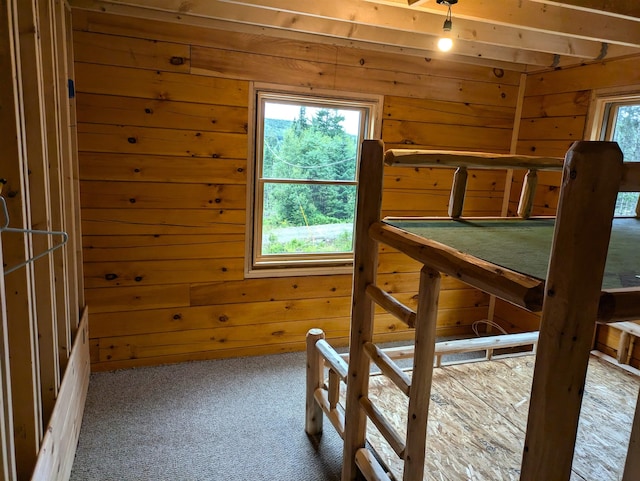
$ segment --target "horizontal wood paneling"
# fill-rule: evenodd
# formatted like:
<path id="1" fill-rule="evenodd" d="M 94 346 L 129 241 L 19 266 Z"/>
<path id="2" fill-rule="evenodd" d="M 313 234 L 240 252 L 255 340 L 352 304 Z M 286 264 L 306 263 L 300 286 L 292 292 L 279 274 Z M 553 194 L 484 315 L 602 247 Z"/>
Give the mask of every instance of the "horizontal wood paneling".
<path id="1" fill-rule="evenodd" d="M 286 78 L 286 84 L 306 87 L 311 84 L 318 88 L 333 89 L 422 98 L 432 96 L 441 100 L 456 101 L 463 95 L 471 102 L 486 105 L 513 106 L 517 98 L 518 86 L 498 84 L 494 82 L 481 82 L 459 78 L 443 82 L 441 77 L 431 75 L 427 72 L 421 74 L 405 72 L 401 70 L 390 71 L 369 68 L 366 63 L 361 66 L 346 66 L 332 63 L 327 63 L 257 54 L 193 46 L 192 51 L 192 67 L 198 74 L 280 83 Z"/>
<path id="2" fill-rule="evenodd" d="M 584 116 L 587 112 L 590 100 L 590 91 L 586 90 L 580 90 L 580 91 L 564 93 L 543 95 L 530 95 L 526 97 L 523 102 L 522 117 L 524 119 L 551 117 L 558 117 L 574 115 Z"/>
<path id="3" fill-rule="evenodd" d="M 124 262 L 113 262 L 103 263 L 93 262 L 85 264 L 85 284 L 87 289 L 99 287 L 142 285 L 175 284 L 178 276 L 180 280 L 187 279 L 191 282 L 210 282 L 228 280 L 237 280 L 243 278 L 243 264 L 242 259 L 232 258 L 230 259 L 205 259 L 167 260 Z"/>
<path id="4" fill-rule="evenodd" d="M 155 309 L 186 307 L 190 306 L 189 286 L 185 284 L 170 284 L 166 285 L 139 286 L 98 289 L 87 289 L 87 302 L 90 302 L 94 313 L 105 313 L 114 312 L 118 313 L 116 319 L 124 319 L 123 312 L 129 312 L 154 306 Z M 92 319 L 92 337 L 100 337 L 99 322 Z"/>
<path id="5" fill-rule="evenodd" d="M 246 107 L 204 104 L 191 102 L 181 102 L 159 99 L 148 99 L 90 94 L 81 95 L 81 101 L 78 105 L 78 121 L 82 123 L 120 124 L 125 120 L 127 125 L 132 126 L 166 128 L 177 130 L 185 130 L 236 133 L 247 133 L 248 112 Z"/>
<path id="6" fill-rule="evenodd" d="M 583 90 L 569 92 L 534 94 L 535 75 L 527 77 L 527 82 L 517 145 L 517 153 L 531 155 L 548 155 L 562 158 L 574 142 L 583 138 L 591 92 Z M 533 210 L 533 215 L 554 215 L 559 197 L 561 173 L 539 172 Z M 516 213 L 523 180 L 524 172 L 514 172 L 508 211 L 512 214 Z"/>
<path id="7" fill-rule="evenodd" d="M 244 253 L 244 234 L 220 234 L 218 235 L 153 235 L 139 236 L 135 235 L 117 236 L 86 236 L 83 240 L 83 257 L 88 262 L 104 262 L 171 259 L 196 259 L 242 257 Z"/>
<path id="8" fill-rule="evenodd" d="M 541 139 L 550 140 L 568 140 L 566 139 L 581 140 L 583 136 L 582 130 L 584 129 L 585 121 L 585 116 L 570 116 L 548 117 L 533 119 L 522 119 L 519 134 L 521 140 Z"/>
<path id="9" fill-rule="evenodd" d="M 247 107 L 248 95 L 248 82 L 208 76 L 200 76 L 183 73 L 168 72 L 164 70 L 149 70 L 76 62 L 75 67 L 77 82 L 76 88 L 79 93 L 88 93 L 132 97 L 145 99 L 166 100 L 238 107 Z"/>
<path id="10" fill-rule="evenodd" d="M 558 157 L 562 158 L 566 152 L 571 146 L 576 139 L 557 140 L 535 139 L 525 140 L 527 139 L 520 139 L 517 143 L 516 149 L 519 154 L 526 155 L 533 155 L 553 157 Z"/>
<path id="11" fill-rule="evenodd" d="M 78 56 L 76 60 L 83 240 L 87 298 L 92 307 L 91 358 L 95 368 L 102 369 L 303 349 L 306 331 L 311 327 L 323 327 L 333 342 L 345 343 L 348 335 L 352 275 L 297 276 L 259 279 L 244 279 L 245 222 L 250 211 L 247 201 L 249 150 L 249 81 L 343 91 L 384 94 L 382 139 L 390 146 L 509 152 L 520 74 L 435 60 L 244 34 L 201 29 L 74 10 Z M 453 171 L 445 169 L 389 169 L 385 176 L 384 213 L 404 211 L 414 214 L 446 213 Z M 487 317 L 489 297 L 445 275 L 438 319 L 439 334 L 468 332 L 473 321 Z M 419 266 L 405 255 L 381 247 L 379 285 L 415 309 Z M 466 212 L 497 215 L 500 211 L 506 172 L 470 171 Z M 413 336 L 396 318 L 377 312 L 377 336 L 387 341 Z"/>
<path id="12" fill-rule="evenodd" d="M 587 65 L 530 75 L 527 80 L 527 95 L 542 95 L 592 90 L 596 89 L 640 84 L 640 57 L 635 56 L 624 59 L 616 59 Z"/>
<path id="13" fill-rule="evenodd" d="M 246 190 L 244 185 L 228 184 L 188 184 L 144 182 L 92 181 L 82 181 L 80 188 L 82 205 L 88 208 L 141 209 L 207 209 L 211 210 L 228 209 L 244 209 L 246 200 Z"/>
<path id="14" fill-rule="evenodd" d="M 79 140 L 78 145 L 81 152 L 102 152 L 201 157 L 228 159 L 242 159 L 247 157 L 247 144 L 246 134 L 240 134 L 221 132 L 207 132 L 114 125 L 94 124 L 79 124 L 78 129 Z"/>
<path id="15" fill-rule="evenodd" d="M 126 66 L 135 68 L 155 70 L 159 69 L 171 71 L 189 73 L 190 69 L 190 49 L 188 45 L 163 42 L 146 39 L 137 39 L 129 37 L 103 36 L 77 30 L 74 36 L 74 58 L 76 62 L 84 62 L 97 64 Z"/>
<path id="16" fill-rule="evenodd" d="M 429 192 L 421 191 L 409 191 L 385 190 L 383 197 L 383 211 L 398 209 L 401 208 L 405 211 L 409 211 L 408 206 L 411 206 L 418 216 L 426 208 L 430 210 L 434 210 L 446 212 L 449 202 L 450 193 L 447 191 L 433 191 Z M 502 200 L 502 193 L 487 191 L 481 191 L 480 193 L 470 192 L 465 196 L 464 209 L 465 214 L 469 215 L 470 213 L 495 209 L 499 210 Z"/>
<path id="17" fill-rule="evenodd" d="M 292 342 L 233 348 L 233 351 L 223 350 L 212 350 L 193 352 L 187 352 L 179 354 L 169 354 L 139 358 L 132 358 L 121 360 L 110 360 L 102 362 L 99 359 L 99 348 L 98 341 L 94 340 L 91 348 L 92 370 L 99 371 L 156 365 L 161 364 L 214 359 L 282 353 L 305 350 L 306 340 Z M 445 337 L 466 336 L 469 332 L 469 326 L 465 323 L 459 326 L 437 326 L 436 335 Z M 406 331 L 390 331 L 378 332 L 374 334 L 374 341 L 380 343 L 401 341 L 406 342 L 407 338 Z M 331 337 L 332 346 L 348 346 L 349 337 Z"/>
<path id="18" fill-rule="evenodd" d="M 497 299 L 495 307 L 494 319 L 504 326 L 507 327 L 510 332 L 526 332 L 539 330 L 540 326 L 540 317 L 539 313 L 532 313 L 505 301 Z"/>
<path id="19" fill-rule="evenodd" d="M 222 210 L 184 209 L 180 210 L 152 209 L 98 209 L 82 208 L 82 223 L 83 235 L 148 235 L 217 234 L 243 234 L 245 230 L 245 211 L 237 210 Z"/>
<path id="20" fill-rule="evenodd" d="M 109 305 L 109 301 L 115 301 L 120 291 L 125 299 L 144 294 L 154 295 L 163 293 L 161 289 L 123 288 L 115 288 L 96 290 L 93 298 L 96 303 L 96 312 L 93 321 L 94 337 L 113 336 L 123 336 L 148 333 L 235 326 L 252 326 L 263 322 L 284 323 L 310 319 L 319 319 L 341 318 L 348 320 L 351 303 L 350 296 L 281 300 L 232 304 L 223 302 L 219 304 L 188 307 L 180 304 L 184 299 L 184 291 L 174 286 L 167 286 L 175 292 L 171 296 L 177 304 L 172 308 L 165 308 L 160 305 L 152 310 L 136 309 L 136 303 L 126 312 L 119 312 Z M 488 301 L 487 296 L 475 290 L 467 289 L 450 289 L 442 292 L 440 308 L 442 309 L 439 320 L 454 323 L 486 308 Z M 415 309 L 414 292 L 397 296 L 400 301 Z M 383 311 L 378 308 L 377 312 L 382 316 Z M 214 303 L 217 299 L 211 298 L 210 304 Z"/>
<path id="21" fill-rule="evenodd" d="M 284 300 L 350 296 L 352 279 L 351 275 L 313 276 L 247 279 L 239 282 L 224 282 L 197 284 L 191 285 L 191 306 L 210 305 L 214 299 L 216 304 L 247 302 L 258 302 Z M 388 293 L 417 293 L 419 278 L 419 273 L 415 272 L 399 275 L 393 272 L 380 273 L 376 283 Z M 443 276 L 441 282 L 442 288 L 453 289 L 459 289 L 465 286 L 462 282 L 448 276 Z"/>
<path id="22" fill-rule="evenodd" d="M 385 118 L 408 121 L 434 123 L 434 121 L 441 125 L 453 125 L 474 126 L 505 129 L 510 133 L 513 126 L 514 111 L 512 107 L 492 106 L 477 104 L 451 102 L 429 99 L 415 99 L 403 97 L 385 96 Z"/>
<path id="23" fill-rule="evenodd" d="M 86 181 L 100 181 L 106 179 L 110 179 L 114 181 L 137 182 L 144 181 L 148 182 L 175 183 L 186 184 L 190 183 L 235 184 L 246 185 L 247 159 L 228 159 L 223 162 L 218 159 L 206 157 L 199 157 L 185 158 L 178 161 L 175 157 L 156 155 L 142 155 L 126 153 L 96 152 L 83 152 L 80 156 L 80 176 Z"/>
<path id="24" fill-rule="evenodd" d="M 383 125 L 385 138 L 385 142 L 391 144 L 403 144 L 405 148 L 411 148 L 415 145 L 427 146 L 432 149 L 441 150 L 476 150 L 494 152 L 508 152 L 508 148 L 511 137 L 511 131 L 504 129 L 497 129 L 485 127 L 467 126 L 461 125 L 454 127 L 438 123 L 438 117 L 434 116 L 431 123 L 389 120 L 385 119 Z"/>
<path id="25" fill-rule="evenodd" d="M 386 189 L 405 190 L 418 190 L 428 188 L 437 191 L 450 192 L 452 186 L 455 169 L 447 168 L 426 168 L 412 169 L 400 167 L 387 167 L 385 171 L 384 184 Z M 470 192 L 481 191 L 502 191 L 506 177 L 506 171 L 472 170 L 468 170 L 467 188 Z"/>

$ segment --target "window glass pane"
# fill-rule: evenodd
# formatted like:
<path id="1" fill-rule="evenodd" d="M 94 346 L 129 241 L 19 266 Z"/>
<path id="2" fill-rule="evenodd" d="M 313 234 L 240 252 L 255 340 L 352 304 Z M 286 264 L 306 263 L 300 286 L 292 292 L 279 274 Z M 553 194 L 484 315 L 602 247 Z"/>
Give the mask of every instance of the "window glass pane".
<path id="1" fill-rule="evenodd" d="M 640 161 L 640 104 L 636 105 L 623 105 L 618 107 L 615 121 L 613 138 L 619 145 L 624 155 L 625 161 Z"/>
<path id="2" fill-rule="evenodd" d="M 355 109 L 333 108 L 319 107 L 315 105 L 296 104 L 270 101 L 264 101 L 263 148 L 263 160 L 262 177 L 270 179 L 331 180 L 355 180 L 356 170 L 356 158 L 358 150 L 362 119 L 362 111 Z"/>
<path id="3" fill-rule="evenodd" d="M 363 140 L 379 134 L 374 127 L 379 111 L 380 98 L 356 93 L 352 97 L 341 92 L 335 97 L 304 93 L 299 94 L 269 89 L 256 92 L 256 123 L 254 184 L 253 247 L 253 272 L 281 275 L 287 267 L 310 273 L 318 269 L 346 268 L 353 258 L 353 238 L 357 184 L 357 169 L 360 147 Z"/>
<path id="4" fill-rule="evenodd" d="M 301 253 L 349 252 L 353 250 L 353 226 L 355 209 L 356 185 L 331 185 L 276 183 L 266 183 L 264 187 L 262 246 L 262 255 Z"/>
<path id="5" fill-rule="evenodd" d="M 611 139 L 618 143 L 623 153 L 625 162 L 635 162 L 640 161 L 640 104 L 634 105 L 619 105 L 615 112 L 615 117 L 612 128 L 613 134 Z M 623 192 L 618 194 L 615 213 L 616 216 L 636 216 L 636 207 L 639 197 L 639 193 Z"/>
<path id="6" fill-rule="evenodd" d="M 615 210 L 615 216 L 636 216 L 636 206 L 638 202 L 639 197 L 639 193 L 629 192 L 620 192 L 617 198 Z"/>

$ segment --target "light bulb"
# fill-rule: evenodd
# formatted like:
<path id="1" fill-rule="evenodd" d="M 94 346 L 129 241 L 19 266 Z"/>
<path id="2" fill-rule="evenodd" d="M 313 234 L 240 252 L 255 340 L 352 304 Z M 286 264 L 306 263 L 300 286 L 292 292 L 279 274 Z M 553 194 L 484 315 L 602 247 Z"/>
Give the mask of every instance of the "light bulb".
<path id="1" fill-rule="evenodd" d="M 451 50 L 453 43 L 452 39 L 448 37 L 443 37 L 439 39 L 437 44 L 439 49 L 440 50 L 444 52 Z"/>

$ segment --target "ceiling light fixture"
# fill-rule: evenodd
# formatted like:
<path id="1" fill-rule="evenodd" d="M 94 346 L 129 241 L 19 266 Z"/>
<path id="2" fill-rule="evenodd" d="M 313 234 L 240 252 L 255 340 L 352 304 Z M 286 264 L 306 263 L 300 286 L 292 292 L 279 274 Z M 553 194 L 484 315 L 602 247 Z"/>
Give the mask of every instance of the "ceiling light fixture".
<path id="1" fill-rule="evenodd" d="M 451 6 L 457 3 L 459 0 L 435 0 L 439 4 L 443 4 L 448 7 L 447 14 L 443 26 L 443 36 L 439 38 L 437 45 L 440 50 L 445 52 L 450 51 L 453 45 L 453 41 L 451 37 L 452 22 L 451 11 Z"/>

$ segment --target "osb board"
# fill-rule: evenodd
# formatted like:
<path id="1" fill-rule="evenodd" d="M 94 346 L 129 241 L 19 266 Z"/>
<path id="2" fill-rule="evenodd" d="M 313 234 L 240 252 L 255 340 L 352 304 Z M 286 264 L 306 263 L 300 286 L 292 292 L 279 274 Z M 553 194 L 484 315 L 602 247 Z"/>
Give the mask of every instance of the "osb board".
<path id="1" fill-rule="evenodd" d="M 463 480 L 486 481 L 518 480 L 529 404 L 529 397 L 534 361 L 532 355 L 501 360 L 443 367 L 435 370 L 430 405 L 424 480 L 453 481 Z M 596 358 L 591 358 L 589 366 L 573 466 L 572 481 L 616 481 L 621 477 L 640 380 L 635 377 Z M 388 416 L 390 421 L 404 437 L 405 431 L 407 400 L 384 376 L 371 376 L 370 387 L 370 399 Z M 370 422 L 367 436 L 369 441 L 397 479 L 402 479 L 402 463 Z"/>

